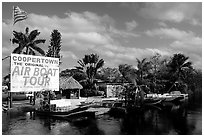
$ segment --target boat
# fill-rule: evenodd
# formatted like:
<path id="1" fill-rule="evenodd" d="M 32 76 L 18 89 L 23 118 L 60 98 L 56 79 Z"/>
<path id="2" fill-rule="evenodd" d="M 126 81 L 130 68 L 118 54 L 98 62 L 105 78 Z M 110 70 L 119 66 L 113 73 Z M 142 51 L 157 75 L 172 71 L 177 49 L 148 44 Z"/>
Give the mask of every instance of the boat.
<path id="1" fill-rule="evenodd" d="M 91 116 L 91 118 L 94 114 L 94 112 L 88 112 L 87 109 L 94 105 L 91 101 L 91 103 L 80 103 L 84 101 L 84 99 L 61 99 L 47 100 L 39 98 L 40 99 L 36 100 L 36 109 L 35 111 L 37 115 L 51 116 L 52 117 L 65 118 L 67 119 L 73 117 L 83 117 Z"/>
<path id="2" fill-rule="evenodd" d="M 89 109 L 91 105 L 90 104 L 88 105 L 80 106 L 76 108 L 66 111 L 52 111 L 48 110 L 48 111 L 37 109 L 35 111 L 37 115 L 49 116 L 51 117 L 62 118 L 67 120 L 71 120 L 72 121 L 77 119 L 81 119 L 94 118 L 95 116 L 95 112 L 93 111 L 87 111 L 88 107 Z"/>
<path id="3" fill-rule="evenodd" d="M 54 111 L 48 110 L 36 109 L 35 112 L 40 115 L 55 116 L 59 116 L 63 117 L 69 115 L 69 114 L 81 111 L 87 110 L 89 108 L 87 107 L 80 107 L 67 111 Z"/>
<path id="4" fill-rule="evenodd" d="M 166 107 L 170 107 L 171 109 L 171 107 L 176 105 L 176 106 L 184 104 L 188 99 L 188 95 L 186 94 L 175 94 L 169 93 L 171 94 L 167 93 L 163 95 L 162 94 L 162 98 L 164 98 L 164 101 L 162 102 L 162 106 Z"/>
<path id="5" fill-rule="evenodd" d="M 144 101 L 144 105 L 156 105 L 161 104 L 161 102 L 165 99 L 153 98 L 145 98 Z"/>

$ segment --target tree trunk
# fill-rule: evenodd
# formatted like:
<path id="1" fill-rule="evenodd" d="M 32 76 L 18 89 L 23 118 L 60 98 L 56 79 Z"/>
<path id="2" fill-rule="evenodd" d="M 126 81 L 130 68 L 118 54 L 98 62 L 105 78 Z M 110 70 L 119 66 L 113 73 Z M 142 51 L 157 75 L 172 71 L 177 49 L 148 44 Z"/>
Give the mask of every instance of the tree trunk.
<path id="1" fill-rule="evenodd" d="M 30 54 L 29 53 L 29 49 L 30 48 L 26 47 L 26 55 Z"/>

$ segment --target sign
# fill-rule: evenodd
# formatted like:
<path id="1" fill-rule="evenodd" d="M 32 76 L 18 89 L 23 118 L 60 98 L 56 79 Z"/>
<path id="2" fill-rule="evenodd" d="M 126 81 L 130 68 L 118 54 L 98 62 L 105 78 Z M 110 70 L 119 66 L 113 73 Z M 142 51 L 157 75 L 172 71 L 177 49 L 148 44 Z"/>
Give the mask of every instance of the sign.
<path id="1" fill-rule="evenodd" d="M 59 91 L 59 59 L 57 58 L 46 57 L 38 56 L 27 55 L 17 54 L 11 54 L 11 92 L 30 92 L 34 91 L 51 90 Z"/>

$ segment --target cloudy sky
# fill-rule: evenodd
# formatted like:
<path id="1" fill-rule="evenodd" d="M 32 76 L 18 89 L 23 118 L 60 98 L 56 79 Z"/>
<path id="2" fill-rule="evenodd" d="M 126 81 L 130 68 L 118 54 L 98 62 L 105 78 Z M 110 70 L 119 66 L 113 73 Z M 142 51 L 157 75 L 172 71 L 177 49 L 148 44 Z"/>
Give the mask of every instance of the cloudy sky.
<path id="1" fill-rule="evenodd" d="M 41 32 L 39 38 L 45 38 L 47 42 L 43 45 L 39 45 L 46 51 L 47 51 L 52 30 L 58 29 L 62 36 L 62 45 L 61 54 L 63 55 L 61 70 L 68 68 L 74 68 L 77 64 L 78 60 L 84 57 L 85 54 L 96 53 L 105 60 L 105 67 L 116 67 L 120 64 L 124 64 L 126 63 L 135 66 L 136 64 L 136 58 L 142 59 L 152 57 L 155 53 L 159 53 L 164 56 L 171 56 L 175 53 L 182 53 L 190 57 L 190 61 L 193 61 L 194 68 L 201 69 L 202 67 L 202 2 L 192 3 L 160 3 L 156 2 L 152 3 L 148 2 L 147 3 L 137 2 L 129 3 L 110 2 L 106 3 L 92 2 L 78 2 L 74 3 L 68 2 L 65 3 L 61 2 L 55 3 L 48 2 L 44 3 L 40 2 L 30 3 L 32 2 L 22 3 L 12 3 L 2 2 L 2 57 L 8 56 L 17 45 L 11 45 L 9 41 L 12 33 L 12 29 L 19 31 L 24 31 L 26 26 L 30 28 L 30 30 L 37 29 Z M 26 20 L 16 23 L 13 27 L 12 14 L 12 6 L 18 6 L 29 14 Z M 8 72 L 8 59 L 1 62 L 3 74 Z"/>

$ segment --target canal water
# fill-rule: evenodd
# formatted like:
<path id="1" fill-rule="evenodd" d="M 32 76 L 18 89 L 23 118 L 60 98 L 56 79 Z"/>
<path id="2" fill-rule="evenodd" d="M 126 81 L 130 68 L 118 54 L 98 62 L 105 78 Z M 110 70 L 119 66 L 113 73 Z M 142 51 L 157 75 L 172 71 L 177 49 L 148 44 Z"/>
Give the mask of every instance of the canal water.
<path id="1" fill-rule="evenodd" d="M 114 117 L 107 114 L 98 116 L 94 119 L 84 121 L 70 122 L 63 120 L 55 119 L 36 115 L 32 112 L 20 112 L 12 113 L 2 112 L 2 134 L 5 135 L 67 135 L 202 135 L 202 109 L 201 105 L 192 105 L 187 110 L 184 116 L 176 115 L 174 113 L 165 111 L 155 108 L 151 108 L 146 110 L 141 114 L 135 114 L 130 116 L 120 117 Z"/>

